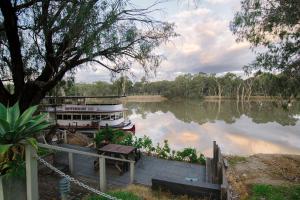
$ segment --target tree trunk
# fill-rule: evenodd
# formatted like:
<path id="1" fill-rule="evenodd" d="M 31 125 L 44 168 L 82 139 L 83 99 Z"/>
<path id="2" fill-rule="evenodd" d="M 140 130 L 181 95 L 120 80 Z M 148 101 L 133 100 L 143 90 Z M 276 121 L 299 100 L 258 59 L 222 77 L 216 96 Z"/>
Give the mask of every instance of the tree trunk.
<path id="1" fill-rule="evenodd" d="M 222 88 L 220 84 L 218 82 L 218 92 L 219 100 L 221 100 L 222 96 Z"/>
<path id="2" fill-rule="evenodd" d="M 242 103 L 244 100 L 244 89 L 245 91 L 244 87 L 243 85 L 241 97 Z"/>

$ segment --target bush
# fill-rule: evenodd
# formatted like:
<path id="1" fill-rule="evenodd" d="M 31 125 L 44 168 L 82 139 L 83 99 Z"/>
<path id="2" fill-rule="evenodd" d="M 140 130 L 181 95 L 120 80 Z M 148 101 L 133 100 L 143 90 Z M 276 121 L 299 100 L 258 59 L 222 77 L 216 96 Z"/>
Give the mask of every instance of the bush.
<path id="1" fill-rule="evenodd" d="M 142 199 L 138 197 L 138 196 L 131 192 L 121 191 L 118 191 L 114 192 L 110 192 L 106 193 L 108 194 L 119 199 L 126 200 L 142 200 Z M 87 200 L 107 200 L 107 198 L 100 196 L 91 196 L 86 199 Z"/>
<path id="2" fill-rule="evenodd" d="M 171 150 L 170 148 L 167 140 L 164 140 L 164 144 L 161 148 L 158 142 L 156 149 L 155 150 L 155 151 L 157 155 L 159 158 L 168 159 L 171 157 L 170 152 L 171 154 Z"/>
<path id="3" fill-rule="evenodd" d="M 103 143 L 117 143 L 122 140 L 125 136 L 125 132 L 121 130 L 117 129 L 115 129 L 111 128 L 107 126 L 103 129 L 99 130 L 94 139 L 95 142 L 97 146 L 99 146 Z"/>
<path id="4" fill-rule="evenodd" d="M 141 149 L 150 154 L 154 151 L 155 151 L 155 148 L 153 146 L 152 141 L 148 136 L 144 136 L 141 138 L 139 138 L 130 134 L 128 134 L 120 141 L 116 143 L 118 144 L 130 146 L 133 146 L 139 149 Z"/>
<path id="5" fill-rule="evenodd" d="M 177 160 L 182 161 L 186 161 L 192 163 L 196 163 L 205 164 L 206 160 L 204 155 L 202 153 L 198 158 L 197 152 L 195 148 L 186 148 L 182 151 L 177 151 L 175 158 Z"/>
<path id="6" fill-rule="evenodd" d="M 148 136 L 144 136 L 141 138 L 139 138 L 130 134 L 128 134 L 121 140 L 115 143 L 124 145 L 133 146 L 139 149 L 141 149 L 149 155 L 152 154 L 156 155 L 158 158 L 174 160 L 180 161 L 184 161 L 192 163 L 199 163 L 204 165 L 206 161 L 206 157 L 202 154 L 201 153 L 198 157 L 198 154 L 195 148 L 186 148 L 181 151 L 177 151 L 173 150 L 169 147 L 168 140 L 164 140 L 164 145 L 160 146 L 159 142 L 156 147 L 153 146 L 153 142 L 152 141 Z"/>

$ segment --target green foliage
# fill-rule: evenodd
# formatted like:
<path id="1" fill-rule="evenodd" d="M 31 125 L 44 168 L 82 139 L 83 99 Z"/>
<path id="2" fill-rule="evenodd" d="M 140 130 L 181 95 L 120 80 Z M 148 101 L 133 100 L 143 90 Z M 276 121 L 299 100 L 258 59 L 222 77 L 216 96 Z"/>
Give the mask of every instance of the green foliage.
<path id="1" fill-rule="evenodd" d="M 150 154 L 154 151 L 155 151 L 155 147 L 154 149 L 152 141 L 148 136 L 143 136 L 142 138 L 138 138 L 138 137 L 131 135 L 133 134 L 128 134 L 122 139 L 124 140 L 119 141 L 118 144 L 127 145 L 129 146 L 133 146 L 142 150 Z"/>
<path id="2" fill-rule="evenodd" d="M 0 174 L 3 175 L 8 173 L 17 174 L 14 172 L 23 167 L 24 165 L 24 147 L 22 142 L 26 142 L 31 145 L 35 148 L 37 148 L 37 142 L 34 137 L 40 132 L 46 128 L 50 125 L 46 120 L 44 114 L 36 115 L 32 115 L 37 111 L 37 106 L 31 107 L 26 110 L 21 114 L 18 103 L 11 107 L 5 107 L 4 105 L 0 104 L 0 162 Z"/>
<path id="3" fill-rule="evenodd" d="M 108 194 L 119 199 L 126 200 L 141 200 L 141 198 L 136 195 L 135 194 L 131 192 L 121 191 L 117 191 L 115 192 L 108 192 Z M 92 195 L 94 196 L 91 196 L 85 199 L 86 200 L 106 200 L 107 198 L 99 196 L 98 196 Z"/>
<path id="4" fill-rule="evenodd" d="M 178 76 L 174 81 L 164 81 L 148 82 L 142 80 L 133 84 L 126 76 L 125 87 L 125 95 L 134 95 L 138 94 L 143 95 L 161 95 L 170 98 L 177 98 L 175 97 L 190 99 L 198 99 L 207 96 L 218 96 L 219 94 L 224 97 L 235 98 L 240 98 L 247 99 L 251 96 L 277 96 L 286 99 L 297 96 L 300 92 L 299 83 L 300 85 L 300 77 L 291 76 L 285 72 L 279 74 L 275 74 L 266 72 L 258 71 L 254 76 L 244 80 L 240 77 L 232 73 L 227 73 L 222 76 L 217 76 L 213 74 L 197 73 L 199 74 L 187 74 Z M 97 82 L 90 84 L 75 84 L 73 89 L 70 91 L 77 91 L 79 95 L 86 96 L 95 95 L 93 96 L 102 95 L 120 95 L 123 87 L 123 82 L 121 77 L 111 84 L 104 82 Z"/>
<path id="5" fill-rule="evenodd" d="M 273 0 L 266 1 L 262 0 L 241 0 L 241 9 L 236 13 L 231 25 L 231 29 L 236 36 L 238 41 L 249 41 L 253 48 L 259 47 L 258 48 L 256 61 L 245 68 L 247 72 L 253 69 L 264 69 L 270 71 L 276 70 L 283 71 L 294 77 L 300 77 L 299 63 L 300 45 L 299 41 L 300 37 L 299 31 L 300 9 L 300 1 L 294 0 L 287 0 L 283 1 Z"/>
<path id="6" fill-rule="evenodd" d="M 156 155 L 160 158 L 166 159 L 170 158 L 171 149 L 170 148 L 168 142 L 168 140 L 164 140 L 164 142 L 163 146 L 159 146 L 161 145 L 158 143 L 155 150 Z"/>
<path id="7" fill-rule="evenodd" d="M 196 163 L 205 164 L 206 160 L 204 155 L 202 153 L 198 158 L 197 152 L 195 148 L 183 148 L 185 149 L 181 151 L 177 151 L 176 154 L 175 158 L 176 160 L 185 161 L 193 163 Z"/>
<path id="8" fill-rule="evenodd" d="M 121 140 L 122 140 L 125 135 L 125 132 L 121 130 L 118 129 L 114 129 L 110 127 L 106 126 L 105 128 L 99 130 L 94 139 L 94 142 L 95 140 L 97 146 L 100 146 L 102 142 L 103 143 L 117 143 Z"/>
<path id="9" fill-rule="evenodd" d="M 256 184 L 252 187 L 251 196 L 250 200 L 258 200 L 262 199 L 271 200 L 283 200 L 281 199 L 289 200 L 293 200 L 300 199 L 300 185 L 282 186 L 276 186 L 261 184 Z"/>
<path id="10" fill-rule="evenodd" d="M 168 140 L 164 140 L 164 142 L 162 146 L 158 143 L 155 148 L 152 141 L 148 136 L 144 136 L 140 138 L 139 138 L 130 134 L 124 137 L 123 140 L 119 141 L 118 144 L 133 146 L 138 148 L 145 152 L 149 155 L 152 154 L 158 157 L 158 158 L 174 160 L 180 161 L 184 161 L 192 163 L 196 163 L 205 164 L 205 157 L 202 153 L 198 156 L 196 149 L 192 148 L 186 148 L 182 151 L 176 151 L 171 149 L 168 143 Z"/>

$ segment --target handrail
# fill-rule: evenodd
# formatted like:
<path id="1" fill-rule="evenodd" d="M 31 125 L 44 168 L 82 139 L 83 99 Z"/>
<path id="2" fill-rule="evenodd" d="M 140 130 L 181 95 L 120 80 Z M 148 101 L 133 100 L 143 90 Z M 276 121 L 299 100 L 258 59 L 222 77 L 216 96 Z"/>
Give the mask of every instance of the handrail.
<path id="1" fill-rule="evenodd" d="M 46 144 L 38 143 L 38 146 L 41 147 L 55 150 L 67 152 L 72 153 L 84 155 L 95 157 L 108 159 L 113 160 L 121 161 L 125 162 L 134 163 L 136 162 L 132 160 L 130 160 L 119 158 L 111 157 L 109 156 L 101 155 L 94 153 L 82 151 L 74 149 L 62 147 L 51 145 Z"/>

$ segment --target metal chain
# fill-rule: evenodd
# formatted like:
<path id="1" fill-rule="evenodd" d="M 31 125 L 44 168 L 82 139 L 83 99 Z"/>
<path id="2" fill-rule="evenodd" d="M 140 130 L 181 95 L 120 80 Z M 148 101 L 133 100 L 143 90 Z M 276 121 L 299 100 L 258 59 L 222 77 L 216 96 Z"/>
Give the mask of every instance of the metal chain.
<path id="1" fill-rule="evenodd" d="M 115 197 L 113 197 L 107 194 L 93 188 L 87 185 L 72 177 L 68 175 L 56 168 L 52 165 L 43 159 L 41 157 L 37 156 L 37 160 L 47 167 L 55 172 L 61 176 L 65 178 L 71 182 L 72 182 L 77 185 L 86 189 L 96 194 L 104 197 L 111 200 L 122 200 Z"/>

